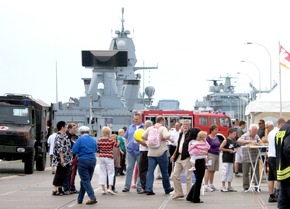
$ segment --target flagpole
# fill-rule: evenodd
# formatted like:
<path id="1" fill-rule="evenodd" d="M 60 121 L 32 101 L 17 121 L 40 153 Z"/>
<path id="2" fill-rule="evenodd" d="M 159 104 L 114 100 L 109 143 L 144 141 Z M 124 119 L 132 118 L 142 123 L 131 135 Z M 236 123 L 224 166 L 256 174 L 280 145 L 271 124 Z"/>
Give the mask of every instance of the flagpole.
<path id="1" fill-rule="evenodd" d="M 56 103 L 58 103 L 58 79 L 57 75 L 58 77 L 57 73 L 58 75 L 57 68 L 57 60 L 56 62 L 56 73 L 55 71 L 56 75 L 56 78 L 55 76 L 56 80 Z"/>
<path id="2" fill-rule="evenodd" d="M 281 85 L 282 87 L 281 80 L 281 70 L 280 55 L 281 57 L 280 53 L 281 49 L 280 41 L 278 42 L 279 52 L 279 82 L 280 86 L 279 84 L 280 89 L 279 87 L 280 102 L 280 118 L 282 118 L 282 89 Z"/>

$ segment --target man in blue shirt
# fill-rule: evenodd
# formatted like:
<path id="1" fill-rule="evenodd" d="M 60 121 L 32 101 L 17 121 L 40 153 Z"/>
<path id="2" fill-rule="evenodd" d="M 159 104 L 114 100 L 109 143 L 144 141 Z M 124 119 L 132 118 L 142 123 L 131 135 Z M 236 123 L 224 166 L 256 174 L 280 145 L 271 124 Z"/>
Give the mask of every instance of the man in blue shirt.
<path id="1" fill-rule="evenodd" d="M 127 192 L 130 190 L 132 181 L 133 171 L 136 163 L 136 161 L 138 166 L 140 158 L 139 144 L 134 138 L 134 134 L 137 129 L 144 129 L 144 125 L 142 122 L 142 117 L 141 113 L 137 112 L 133 115 L 133 124 L 130 125 L 124 136 L 125 137 L 127 141 L 127 145 L 126 149 L 127 155 L 126 175 L 126 179 L 125 183 L 124 188 L 121 192 Z M 138 176 L 137 183 L 137 192 L 142 189 L 141 186 L 139 177 Z"/>

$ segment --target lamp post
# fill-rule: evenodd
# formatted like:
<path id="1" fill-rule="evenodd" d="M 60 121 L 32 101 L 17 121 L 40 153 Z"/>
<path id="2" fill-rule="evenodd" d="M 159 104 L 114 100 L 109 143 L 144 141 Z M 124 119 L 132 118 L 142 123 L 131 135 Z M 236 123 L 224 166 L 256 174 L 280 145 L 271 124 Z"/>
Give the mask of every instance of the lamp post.
<path id="1" fill-rule="evenodd" d="M 254 63 L 250 61 L 247 61 L 243 60 L 240 62 L 245 62 L 253 64 L 257 69 L 259 73 L 259 98 L 261 98 L 261 75 L 259 67 Z"/>
<path id="2" fill-rule="evenodd" d="M 247 73 L 237 72 L 238 75 L 243 75 L 247 76 L 251 84 L 252 82 L 253 84 L 253 80 Z"/>
<path id="3" fill-rule="evenodd" d="M 247 76 L 250 82 L 249 81 L 250 87 L 252 83 L 253 85 L 253 80 L 249 74 L 242 72 L 244 73 L 240 72 L 237 72 L 238 75 L 243 75 Z M 251 100 L 252 102 L 252 98 L 253 96 L 252 91 L 249 91 L 248 94 L 247 98 Z"/>
<path id="4" fill-rule="evenodd" d="M 237 106 L 238 114 L 238 119 L 241 120 L 241 112 L 240 101 L 240 97 L 239 99 L 234 97 L 233 98 L 235 101 Z"/>
<path id="5" fill-rule="evenodd" d="M 251 44 L 255 44 L 260 46 L 264 48 L 267 52 L 269 56 L 270 62 L 270 90 L 272 87 L 272 68 L 271 55 L 268 49 L 263 45 L 258 43 L 251 42 L 247 42 L 244 44 L 250 45 Z"/>

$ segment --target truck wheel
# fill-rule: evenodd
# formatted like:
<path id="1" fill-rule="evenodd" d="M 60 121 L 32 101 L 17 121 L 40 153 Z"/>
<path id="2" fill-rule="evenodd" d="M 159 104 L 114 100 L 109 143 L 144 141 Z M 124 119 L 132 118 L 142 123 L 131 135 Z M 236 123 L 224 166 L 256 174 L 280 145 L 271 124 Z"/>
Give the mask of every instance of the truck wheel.
<path id="1" fill-rule="evenodd" d="M 33 149 L 33 150 L 25 160 L 24 165 L 24 173 L 27 174 L 32 174 L 34 171 L 34 161 L 35 153 L 35 149 Z"/>
<path id="2" fill-rule="evenodd" d="M 36 170 L 40 171 L 44 171 L 46 166 L 46 150 L 45 146 L 42 154 L 42 155 L 37 157 L 36 162 Z"/>

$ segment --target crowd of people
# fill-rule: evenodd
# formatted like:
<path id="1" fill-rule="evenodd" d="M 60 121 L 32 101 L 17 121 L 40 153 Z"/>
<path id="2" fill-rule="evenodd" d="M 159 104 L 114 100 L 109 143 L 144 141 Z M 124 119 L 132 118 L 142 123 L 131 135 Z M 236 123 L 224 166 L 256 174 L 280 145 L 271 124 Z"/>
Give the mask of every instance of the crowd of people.
<path id="1" fill-rule="evenodd" d="M 97 199 L 91 184 L 96 164 L 96 154 L 97 152 L 100 166 L 99 177 L 99 183 L 102 189 L 102 194 L 116 195 L 116 176 L 125 175 L 125 182 L 122 192 L 129 192 L 133 186 L 131 182 L 135 180 L 137 194 L 155 195 L 154 189 L 155 169 L 160 169 L 164 193 L 171 194 L 172 200 L 183 198 L 194 203 L 204 203 L 200 198 L 201 187 L 204 182 L 206 192 L 220 191 L 225 192 L 238 192 L 232 185 L 233 178 L 243 177 L 243 188 L 245 192 L 249 191 L 253 179 L 253 184 L 258 185 L 261 175 L 258 168 L 253 174 L 252 159 L 256 159 L 259 154 L 258 149 L 249 149 L 248 145 L 268 144 L 268 150 L 261 150 L 266 153 L 262 159 L 266 165 L 265 169 L 268 175 L 268 187 L 269 197 L 268 202 L 278 202 L 278 208 L 289 208 L 288 200 L 290 196 L 289 185 L 289 160 L 289 149 L 290 121 L 286 121 L 282 118 L 278 119 L 276 127 L 273 121 L 260 120 L 258 125 L 250 124 L 246 132 L 246 122 L 236 120 L 234 126 L 228 130 L 228 137 L 221 139 L 217 136 L 218 128 L 217 124 L 212 124 L 207 133 L 196 127 L 191 127 L 191 120 L 185 120 L 178 122 L 168 129 L 165 125 L 166 119 L 161 116 L 156 117 L 156 125 L 149 121 L 142 122 L 142 114 L 137 112 L 133 116 L 133 122 L 126 130 L 122 129 L 118 130 L 118 134 L 112 134 L 110 128 L 105 125 L 102 129 L 102 136 L 97 139 L 89 135 L 90 131 L 89 127 L 83 126 L 79 127 L 77 136 L 77 125 L 73 123 L 67 124 L 63 121 L 59 121 L 54 132 L 48 139 L 50 151 L 53 180 L 53 190 L 52 195 L 59 196 L 78 193 L 77 204 L 82 204 L 86 191 L 90 199 L 85 203 L 89 205 L 97 203 Z M 221 185 L 220 189 L 213 185 L 215 173 L 221 168 Z M 152 133 L 157 130 L 159 143 L 157 147 L 150 144 Z M 80 177 L 80 191 L 76 190 L 75 181 L 76 169 Z M 143 129 L 142 138 L 137 140 L 134 134 L 137 129 Z M 181 176 L 184 171 L 186 186 L 186 192 L 182 189 Z M 192 184 L 192 171 L 196 181 Z M 260 190 L 259 186 L 255 186 L 256 191 Z M 220 166 L 220 156 L 222 162 Z"/>

